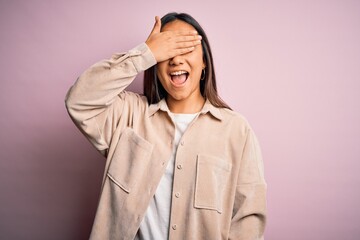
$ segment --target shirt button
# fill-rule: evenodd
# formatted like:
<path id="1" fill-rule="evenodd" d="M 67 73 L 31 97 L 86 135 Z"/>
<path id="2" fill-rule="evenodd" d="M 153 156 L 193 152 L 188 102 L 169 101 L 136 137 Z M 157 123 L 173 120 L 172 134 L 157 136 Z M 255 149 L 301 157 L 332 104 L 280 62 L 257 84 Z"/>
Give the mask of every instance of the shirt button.
<path id="1" fill-rule="evenodd" d="M 177 229 L 177 225 L 175 224 L 173 225 L 172 226 L 173 230 L 176 230 Z"/>
<path id="2" fill-rule="evenodd" d="M 178 191 L 176 194 L 175 192 L 175 195 L 178 199 L 180 197 L 180 193 Z"/>
<path id="3" fill-rule="evenodd" d="M 178 165 L 177 166 L 177 167 L 179 170 L 182 169 L 182 165 L 180 164 Z"/>

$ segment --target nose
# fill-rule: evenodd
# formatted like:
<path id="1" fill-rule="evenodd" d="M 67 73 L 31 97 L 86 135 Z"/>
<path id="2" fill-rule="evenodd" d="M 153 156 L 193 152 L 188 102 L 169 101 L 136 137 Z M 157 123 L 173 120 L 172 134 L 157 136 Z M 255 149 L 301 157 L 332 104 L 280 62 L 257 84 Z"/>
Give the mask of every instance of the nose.
<path id="1" fill-rule="evenodd" d="M 182 56 L 181 55 L 177 55 L 179 56 L 176 56 L 170 59 L 169 63 L 171 66 L 175 66 L 180 65 L 184 63 L 184 60 Z"/>

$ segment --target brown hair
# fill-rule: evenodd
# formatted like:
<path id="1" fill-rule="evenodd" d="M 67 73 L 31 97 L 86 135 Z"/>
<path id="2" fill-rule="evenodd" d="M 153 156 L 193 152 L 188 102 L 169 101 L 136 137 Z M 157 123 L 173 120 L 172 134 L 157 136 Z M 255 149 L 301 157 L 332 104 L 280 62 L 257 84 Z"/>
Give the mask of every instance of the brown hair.
<path id="1" fill-rule="evenodd" d="M 217 91 L 215 71 L 214 68 L 212 54 L 207 36 L 206 36 L 205 32 L 197 21 L 191 16 L 189 14 L 172 12 L 167 14 L 161 18 L 162 27 L 168 23 L 176 20 L 180 20 L 189 24 L 193 26 L 197 30 L 198 34 L 202 36 L 202 43 L 203 57 L 205 61 L 206 66 L 204 79 L 200 81 L 200 89 L 201 93 L 204 98 L 209 100 L 211 104 L 217 107 L 231 109 L 219 96 Z M 158 79 L 157 74 L 157 66 L 155 65 L 148 69 L 144 73 L 144 94 L 147 98 L 149 104 L 157 103 L 163 98 L 167 96 L 167 93 Z"/>

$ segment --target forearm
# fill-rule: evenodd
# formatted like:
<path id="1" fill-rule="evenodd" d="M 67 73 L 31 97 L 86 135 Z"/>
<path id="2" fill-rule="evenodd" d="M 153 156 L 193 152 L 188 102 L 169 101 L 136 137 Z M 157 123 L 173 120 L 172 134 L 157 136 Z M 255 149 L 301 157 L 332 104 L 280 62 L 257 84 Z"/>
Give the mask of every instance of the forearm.
<path id="1" fill-rule="evenodd" d="M 262 183 L 252 184 L 247 184 L 241 185 L 237 187 L 239 194 L 237 194 L 235 201 L 235 206 L 238 210 L 233 217 L 230 232 L 229 239 L 254 240 L 260 240 L 264 239 L 264 233 L 266 222 L 266 182 Z"/>
<path id="2" fill-rule="evenodd" d="M 230 235 L 229 239 L 256 240 L 260 240 L 264 238 L 264 233 L 266 221 L 266 195 L 267 185 L 265 181 L 262 157 L 261 151 L 255 134 L 249 129 L 242 155 L 234 203 L 234 214 L 231 223 Z"/>
<path id="3" fill-rule="evenodd" d="M 67 108 L 71 116 L 78 120 L 90 118 L 89 114 L 95 116 L 105 108 L 111 104 L 115 99 L 135 78 L 138 73 L 156 64 L 156 61 L 146 44 L 142 44 L 126 53 L 113 55 L 111 59 L 98 62 L 86 70 L 77 80 L 68 92 L 65 100 Z M 85 117 L 81 115 L 85 113 Z"/>
<path id="4" fill-rule="evenodd" d="M 135 78 L 138 73 L 148 68 L 156 63 L 155 59 L 146 44 L 142 44 L 126 53 L 114 55 L 111 59 L 98 62 L 85 71 L 77 80 L 68 92 L 65 102 L 69 114 L 76 125 L 98 150 L 102 151 L 108 148 L 111 137 L 118 124 L 118 120 L 123 117 L 122 112 L 126 100 L 120 96 L 124 90 Z"/>

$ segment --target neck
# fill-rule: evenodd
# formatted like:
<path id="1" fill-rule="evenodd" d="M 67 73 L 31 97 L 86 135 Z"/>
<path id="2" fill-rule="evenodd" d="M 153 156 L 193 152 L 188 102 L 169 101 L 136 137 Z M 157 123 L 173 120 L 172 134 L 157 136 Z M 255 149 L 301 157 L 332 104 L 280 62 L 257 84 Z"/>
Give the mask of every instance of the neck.
<path id="1" fill-rule="evenodd" d="M 173 113 L 188 113 L 188 114 L 200 112 L 205 102 L 205 99 L 200 95 L 201 96 L 195 99 L 179 100 L 169 97 L 166 99 L 169 110 Z"/>

